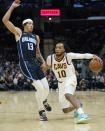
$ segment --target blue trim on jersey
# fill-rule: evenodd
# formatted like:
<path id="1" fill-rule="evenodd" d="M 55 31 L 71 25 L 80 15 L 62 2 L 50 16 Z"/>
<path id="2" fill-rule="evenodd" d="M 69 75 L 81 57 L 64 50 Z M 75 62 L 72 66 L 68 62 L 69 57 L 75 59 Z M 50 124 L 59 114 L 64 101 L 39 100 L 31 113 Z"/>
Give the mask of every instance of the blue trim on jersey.
<path id="1" fill-rule="evenodd" d="M 36 44 L 36 50 L 37 48 L 37 40 L 35 40 Z"/>
<path id="2" fill-rule="evenodd" d="M 37 50 L 37 40 L 35 38 L 35 43 L 34 43 L 36 47 L 35 50 L 36 52 Z M 36 56 L 36 55 L 35 54 L 35 56 Z"/>
<path id="3" fill-rule="evenodd" d="M 24 60 L 24 62 L 26 69 L 28 72 L 31 78 L 33 79 L 33 78 L 29 70 L 28 69 L 26 62 Z"/>
<path id="4" fill-rule="evenodd" d="M 19 39 L 19 43 L 21 54 L 23 59 L 24 61 L 24 59 L 21 46 L 21 41 Z"/>
<path id="5" fill-rule="evenodd" d="M 23 61 L 25 65 L 26 69 L 28 72 L 30 76 L 31 77 L 29 77 L 25 75 L 26 77 L 32 79 L 33 80 L 37 80 L 32 78 L 34 77 L 31 76 L 31 74 L 28 69 L 26 62 L 25 63 L 22 51 L 21 42 L 19 39 L 19 42 L 21 53 L 23 60 Z M 22 69 L 20 70 L 23 72 Z M 21 69 L 21 66 L 20 67 Z M 25 73 L 23 73 L 23 74 L 24 74 Z"/>
<path id="6" fill-rule="evenodd" d="M 19 66 L 21 71 L 24 75 L 26 78 L 33 80 L 36 80 L 34 79 L 33 79 L 24 74 L 24 73 L 21 67 L 20 63 L 19 61 Z"/>

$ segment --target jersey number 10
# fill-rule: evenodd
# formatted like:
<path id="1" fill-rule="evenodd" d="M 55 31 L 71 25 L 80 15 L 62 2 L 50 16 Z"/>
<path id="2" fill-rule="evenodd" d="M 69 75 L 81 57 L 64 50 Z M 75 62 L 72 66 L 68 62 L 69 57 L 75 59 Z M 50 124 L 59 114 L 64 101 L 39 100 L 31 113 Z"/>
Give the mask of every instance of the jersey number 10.
<path id="1" fill-rule="evenodd" d="M 58 71 L 59 78 L 66 77 L 66 73 L 65 70 L 61 70 L 63 71 Z"/>
<path id="2" fill-rule="evenodd" d="M 28 43 L 28 50 L 33 50 L 33 43 Z"/>

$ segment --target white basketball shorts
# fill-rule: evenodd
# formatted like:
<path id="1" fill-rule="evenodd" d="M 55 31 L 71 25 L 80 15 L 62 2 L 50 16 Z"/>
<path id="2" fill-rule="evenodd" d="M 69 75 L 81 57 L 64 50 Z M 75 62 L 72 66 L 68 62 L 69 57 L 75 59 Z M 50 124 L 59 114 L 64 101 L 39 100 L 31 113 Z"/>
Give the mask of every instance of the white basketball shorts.
<path id="1" fill-rule="evenodd" d="M 64 82 L 60 83 L 58 83 L 59 93 L 59 102 L 61 106 L 62 109 L 72 107 L 72 104 L 65 98 L 65 94 L 68 93 L 74 95 L 76 89 L 77 81 L 75 77 L 69 77 L 71 78 L 67 78 Z"/>

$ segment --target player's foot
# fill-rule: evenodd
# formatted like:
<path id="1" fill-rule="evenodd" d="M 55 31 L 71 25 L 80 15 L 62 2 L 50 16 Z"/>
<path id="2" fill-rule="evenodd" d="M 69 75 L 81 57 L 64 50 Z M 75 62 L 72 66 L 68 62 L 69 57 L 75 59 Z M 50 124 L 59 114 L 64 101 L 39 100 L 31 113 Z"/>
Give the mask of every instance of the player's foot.
<path id="1" fill-rule="evenodd" d="M 46 116 L 45 110 L 41 110 L 40 112 L 39 110 L 40 120 L 43 121 L 47 121 L 48 119 Z"/>
<path id="2" fill-rule="evenodd" d="M 51 111 L 52 109 L 50 105 L 48 104 L 47 99 L 44 101 L 43 100 L 43 104 L 46 111 Z"/>
<path id="3" fill-rule="evenodd" d="M 76 124 L 83 124 L 88 123 L 88 122 L 90 119 L 87 114 L 80 114 L 77 119 L 76 122 Z"/>
<path id="4" fill-rule="evenodd" d="M 79 114 L 78 113 L 76 109 L 74 112 L 74 117 L 78 117 Z M 80 107 L 83 107 L 83 103 L 81 101 L 80 103 Z"/>

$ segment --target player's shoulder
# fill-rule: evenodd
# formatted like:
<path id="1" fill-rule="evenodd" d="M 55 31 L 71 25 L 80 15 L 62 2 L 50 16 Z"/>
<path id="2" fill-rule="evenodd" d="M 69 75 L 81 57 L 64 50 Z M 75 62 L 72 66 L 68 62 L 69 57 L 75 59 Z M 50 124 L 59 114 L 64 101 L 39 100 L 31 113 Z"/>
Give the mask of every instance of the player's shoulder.
<path id="1" fill-rule="evenodd" d="M 46 60 L 47 64 L 47 65 L 51 66 L 52 64 L 53 59 L 52 56 L 54 54 L 52 54 L 48 56 Z"/>
<path id="2" fill-rule="evenodd" d="M 48 59 L 53 59 L 54 55 L 55 54 L 50 54 L 52 55 L 48 55 L 47 58 Z"/>
<path id="3" fill-rule="evenodd" d="M 39 35 L 35 34 L 34 34 L 36 38 L 36 40 L 38 41 L 38 45 L 40 43 L 40 39 Z"/>
<path id="4" fill-rule="evenodd" d="M 18 27 L 15 27 L 16 32 L 21 35 L 22 34 L 22 30 Z"/>
<path id="5" fill-rule="evenodd" d="M 39 39 L 40 39 L 39 35 L 35 34 L 34 34 L 38 40 Z"/>
<path id="6" fill-rule="evenodd" d="M 18 41 L 22 35 L 22 31 L 19 27 L 15 27 L 15 33 L 14 33 L 16 41 Z"/>
<path id="7" fill-rule="evenodd" d="M 68 59 L 72 59 L 75 54 L 74 52 L 69 52 L 68 54 L 67 52 L 67 57 Z"/>
<path id="8" fill-rule="evenodd" d="M 73 53 L 74 52 L 70 52 L 65 54 L 68 56 L 71 56 Z"/>

